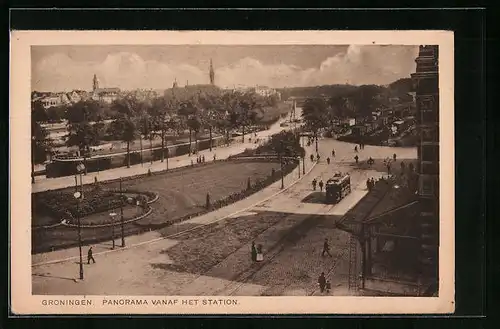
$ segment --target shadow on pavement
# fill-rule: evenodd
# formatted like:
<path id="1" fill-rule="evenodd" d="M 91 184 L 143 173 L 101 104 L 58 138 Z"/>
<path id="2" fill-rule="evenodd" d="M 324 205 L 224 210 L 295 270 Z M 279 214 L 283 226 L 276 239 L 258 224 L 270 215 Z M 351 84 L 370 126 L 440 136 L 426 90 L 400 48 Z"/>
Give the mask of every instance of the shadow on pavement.
<path id="1" fill-rule="evenodd" d="M 32 276 L 48 278 L 61 279 L 66 280 L 73 281 L 77 280 L 75 278 L 63 277 L 51 275 L 43 274 L 32 274 Z"/>
<path id="2" fill-rule="evenodd" d="M 325 204 L 325 194 L 324 192 L 316 191 L 318 192 L 313 192 L 301 200 L 302 203 L 324 204 Z"/>

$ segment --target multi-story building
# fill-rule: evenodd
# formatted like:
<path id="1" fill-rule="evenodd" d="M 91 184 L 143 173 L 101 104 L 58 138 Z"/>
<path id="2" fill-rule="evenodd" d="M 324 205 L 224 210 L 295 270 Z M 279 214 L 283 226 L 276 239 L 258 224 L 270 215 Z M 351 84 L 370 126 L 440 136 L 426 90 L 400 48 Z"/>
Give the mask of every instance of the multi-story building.
<path id="1" fill-rule="evenodd" d="M 281 100 L 281 93 L 277 91 L 274 89 L 264 86 L 256 86 L 253 91 L 257 94 L 264 97 L 277 96 L 279 100 L 280 98 Z"/>
<path id="2" fill-rule="evenodd" d="M 68 97 L 65 93 L 55 93 L 47 96 L 36 99 L 41 101 L 42 105 L 45 109 L 47 109 L 51 107 L 55 107 L 63 105 L 70 103 L 70 101 Z"/>
<path id="3" fill-rule="evenodd" d="M 416 118 L 419 135 L 417 172 L 419 176 L 419 184 L 418 193 L 421 209 L 419 218 L 421 229 L 421 254 L 420 259 L 424 274 L 438 277 L 439 216 L 439 89 L 438 58 L 438 46 L 420 46 L 419 55 L 416 60 L 416 73 L 412 74 L 416 95 L 416 101 L 417 113 Z"/>

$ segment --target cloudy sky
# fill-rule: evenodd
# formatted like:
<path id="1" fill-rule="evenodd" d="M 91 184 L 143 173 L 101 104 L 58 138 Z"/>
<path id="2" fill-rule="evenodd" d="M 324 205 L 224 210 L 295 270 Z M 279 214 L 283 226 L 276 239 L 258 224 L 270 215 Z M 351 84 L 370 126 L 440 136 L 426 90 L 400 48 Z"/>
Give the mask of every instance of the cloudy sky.
<path id="1" fill-rule="evenodd" d="M 294 46 L 152 46 L 33 46 L 31 50 L 32 58 L 32 90 L 43 91 L 69 91 L 75 89 L 91 90 L 92 86 L 92 76 L 97 73 L 101 87 L 118 87 L 122 89 L 150 88 L 155 89 L 170 88 L 175 78 L 181 87 L 186 84 L 209 84 L 209 60 L 213 60 L 217 85 L 223 87 L 264 85 L 274 87 L 310 86 L 329 84 L 387 84 L 400 78 L 407 77 L 415 70 L 415 58 L 418 52 L 418 46 L 338 46 L 306 45 Z"/>

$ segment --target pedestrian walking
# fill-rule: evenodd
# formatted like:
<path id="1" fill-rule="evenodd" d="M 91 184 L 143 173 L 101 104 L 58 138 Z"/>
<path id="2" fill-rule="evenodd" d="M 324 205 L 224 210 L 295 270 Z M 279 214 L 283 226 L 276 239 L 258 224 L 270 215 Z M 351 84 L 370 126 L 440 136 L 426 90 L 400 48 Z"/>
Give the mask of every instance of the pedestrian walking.
<path id="1" fill-rule="evenodd" d="M 394 153 L 393 156 L 393 160 L 396 161 L 397 155 L 396 157 L 396 153 Z"/>
<path id="2" fill-rule="evenodd" d="M 335 157 L 335 151 L 333 148 L 332 153 L 332 157 Z"/>
<path id="3" fill-rule="evenodd" d="M 213 161 L 216 161 L 216 155 L 214 152 L 213 157 Z"/>
<path id="4" fill-rule="evenodd" d="M 205 163 L 205 155 L 202 155 L 202 163 Z"/>
<path id="5" fill-rule="evenodd" d="M 375 185 L 375 181 L 373 177 L 372 177 L 370 181 L 371 188 L 373 189 Z"/>
<path id="6" fill-rule="evenodd" d="M 318 284 L 320 288 L 320 292 L 323 293 L 325 289 L 326 284 L 326 280 L 324 272 L 322 272 L 319 277 L 318 280 Z"/>
<path id="7" fill-rule="evenodd" d="M 321 161 L 320 160 L 320 156 L 318 153 L 316 156 L 317 162 Z"/>
<path id="8" fill-rule="evenodd" d="M 314 160 L 314 157 L 312 153 L 310 156 L 311 162 L 315 161 Z"/>
<path id="9" fill-rule="evenodd" d="M 357 144 L 354 149 L 355 152 L 358 152 L 358 149 Z"/>
<path id="10" fill-rule="evenodd" d="M 315 177 L 312 182 L 313 190 L 316 190 L 317 181 Z"/>
<path id="11" fill-rule="evenodd" d="M 329 251 L 330 248 L 328 243 L 328 239 L 326 237 L 323 245 L 323 247 L 322 254 L 320 255 L 324 256 L 326 252 L 330 257 L 332 257 L 332 256 Z"/>
<path id="12" fill-rule="evenodd" d="M 330 163 L 330 158 L 328 156 L 327 161 L 328 166 Z"/>
<path id="13" fill-rule="evenodd" d="M 322 180 L 320 180 L 319 185 L 321 193 L 322 192 L 324 184 Z"/>
<path id="14" fill-rule="evenodd" d="M 93 263 L 97 263 L 96 262 L 93 256 L 93 251 L 92 246 L 91 246 L 88 251 L 88 255 L 87 260 L 88 258 L 88 264 L 90 264 L 91 259 Z"/>
<path id="15" fill-rule="evenodd" d="M 255 244 L 255 242 L 252 242 L 251 251 L 251 260 L 254 262 L 258 261 L 257 260 L 257 250 Z"/>
<path id="16" fill-rule="evenodd" d="M 359 158 L 357 154 L 354 158 L 356 163 L 357 165 L 359 161 Z"/>
<path id="17" fill-rule="evenodd" d="M 369 178 L 368 177 L 366 184 L 368 192 L 369 190 L 370 192 L 372 185 L 371 187 L 371 182 Z"/>

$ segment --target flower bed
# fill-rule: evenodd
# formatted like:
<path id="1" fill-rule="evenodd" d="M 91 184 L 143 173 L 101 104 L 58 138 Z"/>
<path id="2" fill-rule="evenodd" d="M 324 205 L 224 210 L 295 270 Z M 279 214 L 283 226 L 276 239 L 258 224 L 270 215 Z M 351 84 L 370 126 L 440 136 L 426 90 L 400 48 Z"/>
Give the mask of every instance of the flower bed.
<path id="1" fill-rule="evenodd" d="M 87 186 L 83 190 L 84 198 L 77 204 L 72 192 L 67 189 L 63 191 L 52 191 L 44 193 L 39 193 L 33 197 L 34 208 L 43 213 L 55 219 L 50 225 L 46 225 L 40 226 L 34 225 L 35 229 L 44 227 L 49 228 L 58 225 L 63 219 L 69 222 L 74 218 L 78 217 L 82 218 L 94 214 L 104 212 L 124 206 L 128 203 L 135 205 L 139 202 L 140 207 L 147 208 L 148 204 L 158 199 L 158 194 L 153 192 L 145 192 L 128 189 L 122 189 L 122 196 L 119 189 L 104 189 L 98 186 Z"/>

